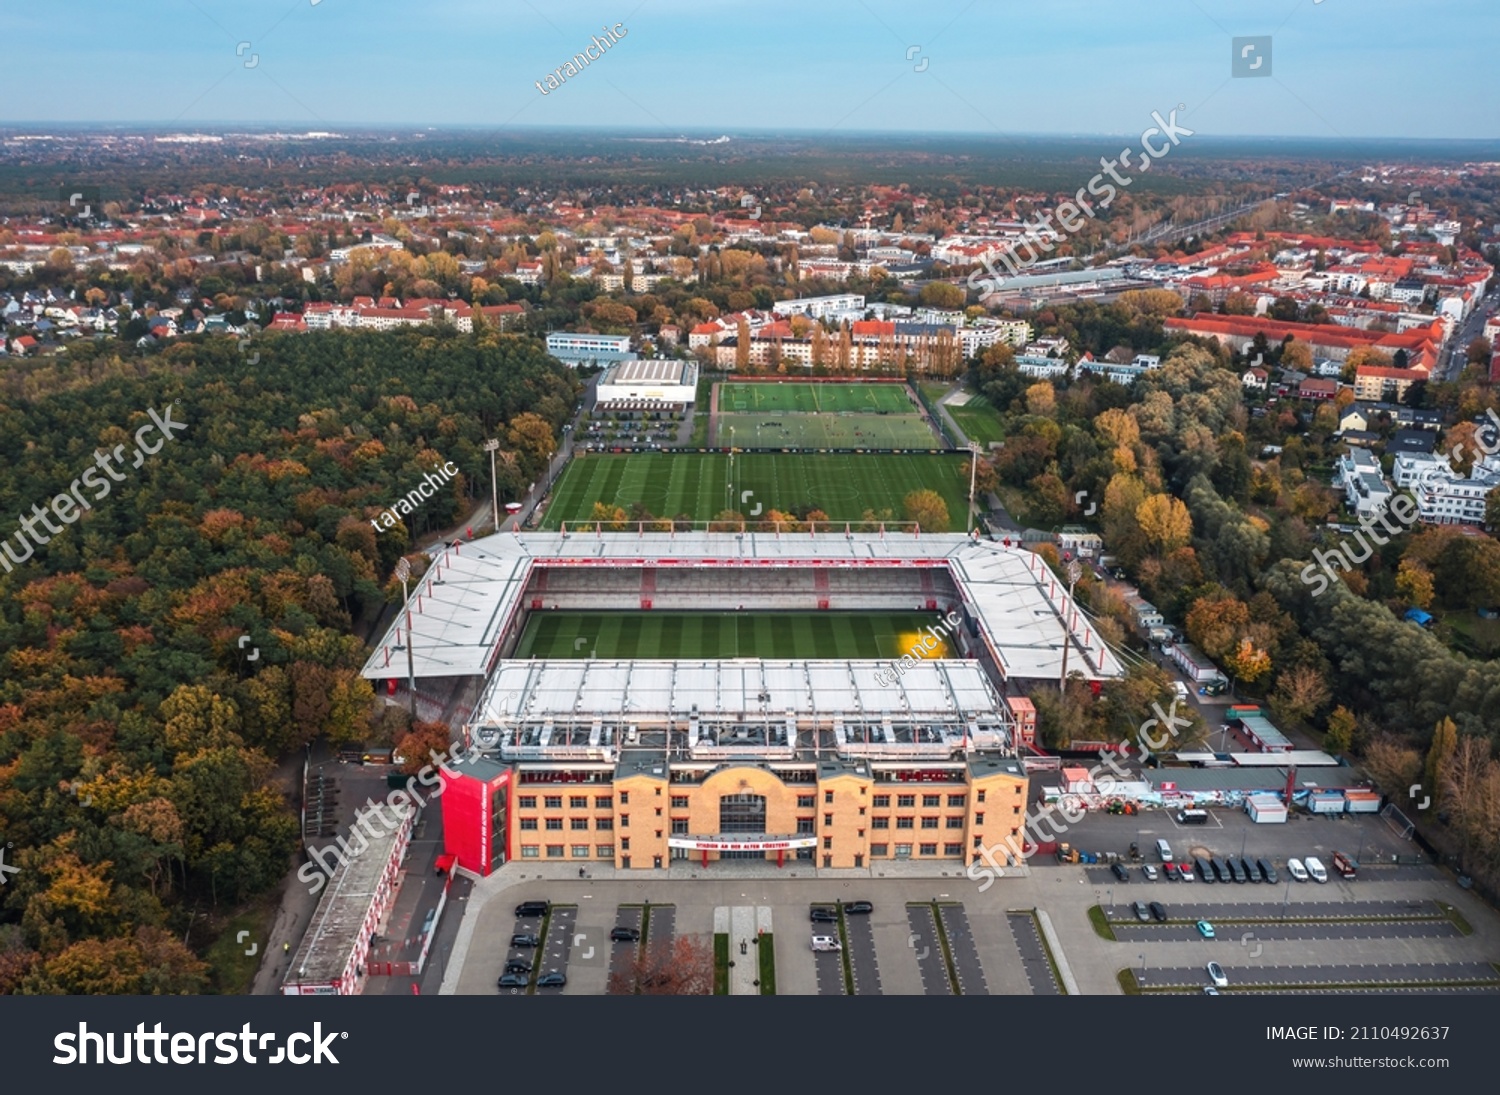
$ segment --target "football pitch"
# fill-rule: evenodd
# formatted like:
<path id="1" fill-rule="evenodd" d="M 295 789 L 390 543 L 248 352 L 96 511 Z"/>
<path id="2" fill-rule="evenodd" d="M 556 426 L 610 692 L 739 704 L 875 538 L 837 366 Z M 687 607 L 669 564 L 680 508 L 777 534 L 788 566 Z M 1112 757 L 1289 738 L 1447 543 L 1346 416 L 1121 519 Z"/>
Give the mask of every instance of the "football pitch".
<path id="1" fill-rule="evenodd" d="M 819 509 L 835 522 L 863 521 L 864 510 L 890 511 L 890 520 L 905 520 L 903 500 L 912 490 L 933 489 L 946 501 L 950 528 L 936 531 L 962 531 L 966 528 L 967 480 L 962 473 L 964 458 L 954 455 L 740 453 L 733 456 L 733 482 L 729 481 L 729 454 L 643 453 L 575 456 L 558 481 L 542 520 L 542 528 L 556 529 L 565 522 L 573 526 L 591 519 L 595 502 L 621 507 L 630 515 L 637 504 L 653 515 L 706 523 L 728 508 L 751 520 L 773 509 L 788 513 Z"/>
<path id="2" fill-rule="evenodd" d="M 932 449 L 945 447 L 941 438 L 930 429 L 905 384 L 786 382 L 725 382 L 718 384 L 716 427 L 710 444 L 723 447 L 794 448 Z"/>
<path id="3" fill-rule="evenodd" d="M 920 641 L 925 626 L 939 624 L 936 613 L 830 612 L 684 612 L 659 610 L 594 612 L 560 611 L 532 612 L 513 657 L 559 659 L 588 658 L 664 660 L 754 658 L 777 659 L 898 659 Z M 933 650 L 928 657 L 950 657 L 946 643 L 941 652 Z"/>

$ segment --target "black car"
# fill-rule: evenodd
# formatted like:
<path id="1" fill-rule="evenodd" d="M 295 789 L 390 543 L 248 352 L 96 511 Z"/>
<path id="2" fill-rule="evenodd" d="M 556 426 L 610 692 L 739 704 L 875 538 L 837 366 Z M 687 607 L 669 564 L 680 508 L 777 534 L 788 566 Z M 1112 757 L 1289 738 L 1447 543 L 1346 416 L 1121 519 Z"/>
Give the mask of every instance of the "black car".
<path id="1" fill-rule="evenodd" d="M 528 918 L 544 916 L 550 910 L 550 902 L 543 900 L 534 900 L 520 903 L 515 908 L 515 917 L 520 918 Z"/>
<path id="2" fill-rule="evenodd" d="M 1247 881 L 1257 883 L 1261 881 L 1261 876 L 1259 871 L 1253 862 L 1247 857 L 1242 857 L 1240 861 L 1241 869 Z"/>
<path id="3" fill-rule="evenodd" d="M 1225 883 L 1230 882 L 1232 878 L 1229 868 L 1225 861 L 1217 857 L 1212 857 L 1210 861 L 1218 882 Z"/>
<path id="4" fill-rule="evenodd" d="M 1112 865 L 1111 869 L 1117 879 L 1122 882 L 1129 882 L 1129 872 L 1125 866 L 1117 862 Z"/>
<path id="5" fill-rule="evenodd" d="M 1168 919 L 1166 911 L 1163 905 L 1159 902 L 1151 902 L 1149 905 L 1149 910 L 1153 918 L 1159 922 L 1164 922 Z"/>
<path id="6" fill-rule="evenodd" d="M 810 915 L 811 922 L 818 923 L 836 923 L 838 919 L 837 910 L 831 907 L 819 906 L 813 906 Z"/>
<path id="7" fill-rule="evenodd" d="M 1235 883 L 1243 883 L 1245 879 L 1241 872 L 1239 862 L 1235 857 L 1232 856 L 1227 859 L 1227 866 L 1230 877 Z"/>
<path id="8" fill-rule="evenodd" d="M 510 942 L 512 947 L 534 948 L 540 945 L 540 939 L 535 933 L 516 933 L 511 938 Z"/>
<path id="9" fill-rule="evenodd" d="M 873 904 L 868 901 L 853 901 L 844 903 L 843 907 L 846 914 L 869 914 L 873 912 Z"/>
<path id="10" fill-rule="evenodd" d="M 536 983 L 539 988 L 544 987 L 561 987 L 566 985 L 566 978 L 565 974 L 559 971 L 554 970 L 545 972 L 539 976 Z"/>
<path id="11" fill-rule="evenodd" d="M 620 942 L 637 942 L 640 938 L 640 931 L 636 928 L 623 926 L 612 928 L 610 935 L 611 941 Z"/>
<path id="12" fill-rule="evenodd" d="M 530 973 L 532 968 L 530 962 L 522 959 L 509 959 L 505 965 L 505 973 L 525 974 Z"/>
<path id="13" fill-rule="evenodd" d="M 1260 858 L 1256 862 L 1263 881 L 1274 884 L 1278 881 L 1278 875 L 1273 865 L 1266 858 Z"/>
<path id="14" fill-rule="evenodd" d="M 513 973 L 508 972 L 502 975 L 498 981 L 498 987 L 502 989 L 507 988 L 524 988 L 527 984 L 527 976 L 523 974 Z"/>
<path id="15" fill-rule="evenodd" d="M 1195 861 L 1196 867 L 1200 880 L 1206 883 L 1212 883 L 1217 881 L 1216 873 L 1208 862 L 1199 856 Z"/>

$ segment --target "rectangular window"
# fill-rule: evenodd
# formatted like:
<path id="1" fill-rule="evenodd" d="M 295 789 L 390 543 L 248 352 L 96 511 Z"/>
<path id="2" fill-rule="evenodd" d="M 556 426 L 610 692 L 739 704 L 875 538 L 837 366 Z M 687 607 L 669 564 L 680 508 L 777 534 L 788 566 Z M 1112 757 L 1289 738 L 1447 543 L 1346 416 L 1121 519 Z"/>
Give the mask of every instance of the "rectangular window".
<path id="1" fill-rule="evenodd" d="M 947 804 L 949 808 L 963 808 L 966 804 L 966 796 L 961 794 L 953 794 L 948 796 Z"/>
<path id="2" fill-rule="evenodd" d="M 612 808 L 612 796 L 600 796 L 595 798 L 594 803 L 596 809 L 608 809 Z"/>
<path id="3" fill-rule="evenodd" d="M 586 845 L 571 845 L 570 854 L 572 858 L 588 858 L 590 854 L 590 846 Z"/>
<path id="4" fill-rule="evenodd" d="M 518 800 L 518 806 L 522 809 L 533 809 L 536 805 L 536 796 L 520 796 Z"/>
<path id="5" fill-rule="evenodd" d="M 546 855 L 550 858 L 561 858 L 564 854 L 564 845 L 552 845 L 550 844 L 546 846 Z"/>
<path id="6" fill-rule="evenodd" d="M 981 827 L 984 823 L 984 815 L 982 812 L 974 814 L 974 824 Z"/>
<path id="7" fill-rule="evenodd" d="M 619 819 L 621 828 L 629 827 L 629 814 L 622 814 Z"/>
<path id="8" fill-rule="evenodd" d="M 630 850 L 630 842 L 628 837 L 623 837 L 620 842 L 621 852 L 627 852 Z"/>
<path id="9" fill-rule="evenodd" d="M 1013 815 L 1019 815 L 1021 811 L 1021 806 L 1017 805 L 1013 807 Z"/>
<path id="10" fill-rule="evenodd" d="M 562 809 L 562 796 L 544 796 L 544 807 L 548 809 Z"/>
<path id="11" fill-rule="evenodd" d="M 875 817 L 870 820 L 873 829 L 885 830 L 889 829 L 889 817 Z"/>
<path id="12" fill-rule="evenodd" d="M 539 856 L 539 846 L 535 845 L 521 845 L 521 854 L 523 858 L 535 858 Z"/>
<path id="13" fill-rule="evenodd" d="M 914 819 L 911 817 L 897 817 L 896 829 L 914 829 Z"/>
<path id="14" fill-rule="evenodd" d="M 688 819 L 673 819 L 671 822 L 671 833 L 678 835 L 684 835 L 688 833 Z"/>
<path id="15" fill-rule="evenodd" d="M 824 803 L 829 805 L 833 804 L 834 798 L 834 793 L 831 789 L 824 792 Z"/>
<path id="16" fill-rule="evenodd" d="M 587 818 L 572 818 L 570 821 L 570 829 L 574 831 L 587 831 L 589 827 L 589 822 Z"/>
<path id="17" fill-rule="evenodd" d="M 823 839 L 823 850 L 831 850 L 832 844 L 832 837 L 826 835 Z"/>
<path id="18" fill-rule="evenodd" d="M 915 795 L 911 794 L 904 794 L 897 797 L 897 806 L 904 808 L 914 807 L 915 803 Z"/>
<path id="19" fill-rule="evenodd" d="M 924 794 L 922 797 L 922 806 L 925 808 L 931 808 L 939 806 L 941 798 L 939 794 Z"/>
<path id="20" fill-rule="evenodd" d="M 629 802 L 628 791 L 620 791 L 619 798 L 622 805 L 628 805 Z"/>
<path id="21" fill-rule="evenodd" d="M 588 806 L 588 800 L 587 796 L 570 796 L 569 801 L 569 807 L 572 809 L 586 809 Z"/>
<path id="22" fill-rule="evenodd" d="M 560 831 L 563 827 L 561 818 L 547 818 L 545 821 L 545 828 L 550 831 Z"/>
<path id="23" fill-rule="evenodd" d="M 872 857 L 884 857 L 888 855 L 888 850 L 889 846 L 886 844 L 870 844 L 870 853 Z"/>
<path id="24" fill-rule="evenodd" d="M 946 827 L 949 829 L 963 829 L 965 822 L 963 816 L 951 816 L 946 819 Z"/>
<path id="25" fill-rule="evenodd" d="M 985 803 L 986 790 L 981 789 L 976 792 L 976 801 L 980 803 Z"/>
<path id="26" fill-rule="evenodd" d="M 923 856 L 936 856 L 938 845 L 935 843 L 925 843 L 919 845 L 919 854 Z"/>
<path id="27" fill-rule="evenodd" d="M 675 809 L 687 809 L 689 806 L 689 796 L 671 796 L 671 807 Z"/>
<path id="28" fill-rule="evenodd" d="M 950 844 L 944 844 L 944 855 L 950 857 L 960 857 L 963 853 L 963 847 L 961 843 L 954 843 Z"/>
<path id="29" fill-rule="evenodd" d="M 614 852 L 613 845 L 606 844 L 596 845 L 596 858 L 613 860 L 614 856 Z"/>
<path id="30" fill-rule="evenodd" d="M 921 828 L 926 829 L 937 829 L 939 826 L 939 818 L 932 816 L 924 816 L 921 820 Z"/>
<path id="31" fill-rule="evenodd" d="M 595 819 L 595 829 L 601 831 L 608 831 L 613 829 L 613 817 L 599 817 Z"/>
<path id="32" fill-rule="evenodd" d="M 823 824 L 826 826 L 833 826 L 833 814 L 823 814 Z"/>
<path id="33" fill-rule="evenodd" d="M 874 795 L 872 800 L 874 808 L 888 808 L 890 805 L 890 794 Z"/>
<path id="34" fill-rule="evenodd" d="M 894 846 L 896 858 L 910 858 L 912 851 L 912 845 L 908 843 L 903 845 L 899 843 Z"/>
<path id="35" fill-rule="evenodd" d="M 796 800 L 797 808 L 802 809 L 810 809 L 814 807 L 815 801 L 815 796 L 811 795 L 799 795 Z"/>
<path id="36" fill-rule="evenodd" d="M 797 827 L 796 832 L 799 834 L 811 834 L 815 832 L 815 818 L 809 817 L 797 819 Z"/>
<path id="37" fill-rule="evenodd" d="M 533 831 L 537 829 L 537 819 L 533 818 L 521 818 L 519 826 L 522 831 Z"/>

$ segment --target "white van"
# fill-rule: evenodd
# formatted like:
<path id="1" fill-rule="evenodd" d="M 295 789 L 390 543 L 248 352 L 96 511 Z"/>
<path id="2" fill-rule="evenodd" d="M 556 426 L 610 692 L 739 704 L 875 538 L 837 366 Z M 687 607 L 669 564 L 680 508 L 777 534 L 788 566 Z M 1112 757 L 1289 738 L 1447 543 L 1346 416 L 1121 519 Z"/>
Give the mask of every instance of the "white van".
<path id="1" fill-rule="evenodd" d="M 841 951 L 841 944 L 836 937 L 824 935 L 813 935 L 811 941 L 812 951 L 834 952 Z"/>
<path id="2" fill-rule="evenodd" d="M 1162 862 L 1167 863 L 1173 861 L 1173 855 L 1169 843 L 1164 839 L 1158 839 L 1156 843 L 1156 850 Z"/>
<path id="3" fill-rule="evenodd" d="M 1308 880 L 1308 874 L 1301 861 L 1295 858 L 1292 858 L 1287 861 L 1287 869 L 1292 878 L 1299 882 L 1304 882 Z"/>
<path id="4" fill-rule="evenodd" d="M 1309 875 L 1318 883 L 1326 883 L 1328 880 L 1328 875 L 1326 870 L 1320 860 L 1314 857 L 1306 857 L 1304 861 L 1304 865 Z"/>
<path id="5" fill-rule="evenodd" d="M 1173 681 L 1172 685 L 1174 694 L 1180 699 L 1184 701 L 1190 700 L 1191 694 L 1187 686 L 1181 681 Z"/>

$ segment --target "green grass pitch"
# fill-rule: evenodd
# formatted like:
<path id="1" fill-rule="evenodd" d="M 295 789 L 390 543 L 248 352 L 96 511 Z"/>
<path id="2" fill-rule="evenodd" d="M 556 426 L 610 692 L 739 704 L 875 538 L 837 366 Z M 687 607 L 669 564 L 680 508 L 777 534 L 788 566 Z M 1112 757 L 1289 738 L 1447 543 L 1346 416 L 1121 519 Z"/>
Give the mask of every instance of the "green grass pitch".
<path id="1" fill-rule="evenodd" d="M 971 441 L 984 445 L 1003 440 L 1004 435 L 999 413 L 983 395 L 973 394 L 964 405 L 949 404 L 947 408 L 957 425 Z"/>
<path id="2" fill-rule="evenodd" d="M 791 612 L 733 612 L 619 611 L 601 612 L 545 611 L 531 613 L 515 654 L 515 658 L 698 659 L 762 658 L 767 659 L 898 659 L 908 651 L 923 627 L 940 622 L 935 613 Z"/>
<path id="3" fill-rule="evenodd" d="M 755 414 L 721 414 L 716 417 L 715 446 L 745 448 L 783 448 L 940 449 L 948 447 L 919 416 L 908 414 L 868 414 L 851 412 L 808 414 L 769 411 Z"/>
<path id="4" fill-rule="evenodd" d="M 734 480 L 726 489 L 730 457 L 726 454 L 646 453 L 575 456 L 555 487 L 541 526 L 556 530 L 563 522 L 574 525 L 590 520 L 595 502 L 621 506 L 628 514 L 637 503 L 655 517 L 682 517 L 704 523 L 728 508 L 755 520 L 754 510 L 796 512 L 818 507 L 836 522 L 860 521 L 865 510 L 890 510 L 894 521 L 904 520 L 903 500 L 910 491 L 933 488 L 946 500 L 950 529 L 929 531 L 962 531 L 966 528 L 967 480 L 962 473 L 964 458 L 958 455 L 742 453 L 734 455 Z"/>
<path id="5" fill-rule="evenodd" d="M 775 411 L 806 414 L 851 412 L 917 414 L 918 408 L 907 388 L 900 384 L 829 383 L 803 382 L 723 382 L 718 385 L 718 410 L 725 414 L 766 412 Z"/>

